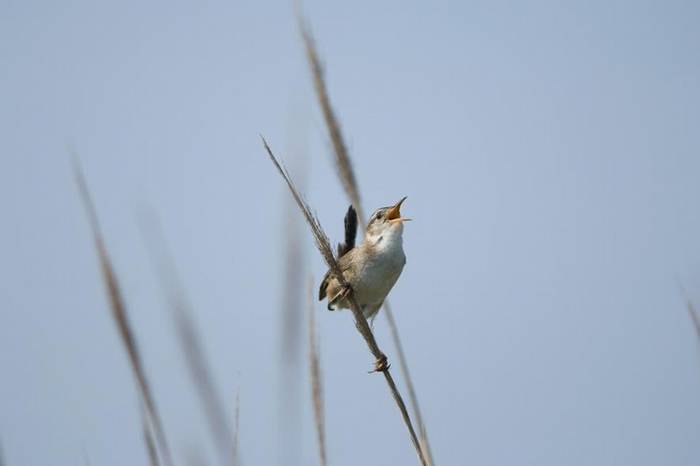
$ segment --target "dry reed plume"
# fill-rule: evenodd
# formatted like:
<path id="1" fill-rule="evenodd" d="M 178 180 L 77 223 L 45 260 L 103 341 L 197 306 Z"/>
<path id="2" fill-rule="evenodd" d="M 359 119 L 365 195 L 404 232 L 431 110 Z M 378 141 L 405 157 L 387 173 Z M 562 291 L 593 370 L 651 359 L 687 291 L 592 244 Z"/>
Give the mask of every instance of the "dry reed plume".
<path id="1" fill-rule="evenodd" d="M 360 222 L 364 229 L 365 219 L 356 178 L 350 156 L 343 138 L 339 122 L 331 105 L 320 59 L 308 27 L 304 23 L 302 16 L 298 14 L 298 21 L 312 74 L 314 86 L 334 150 L 336 169 L 342 185 L 351 203 L 357 211 Z M 399 366 L 407 386 L 409 398 L 419 431 L 420 442 L 430 466 L 434 464 L 426 430 L 412 379 L 410 373 L 398 330 L 389 302 L 385 299 L 384 308 L 391 335 L 396 349 L 399 362 Z"/>
<path id="2" fill-rule="evenodd" d="M 141 405 L 142 433 L 143 438 L 149 460 L 149 466 L 160 466 L 156 447 L 151 426 L 148 420 L 148 416 L 142 404 Z"/>
<path id="3" fill-rule="evenodd" d="M 310 276 L 307 287 L 308 317 L 308 335 L 309 357 L 309 368 L 312 392 L 312 401 L 319 453 L 319 458 L 321 466 L 326 466 L 327 462 L 326 457 L 325 430 L 323 398 L 318 342 L 316 335 L 316 328 L 314 308 L 313 289 L 313 280 Z"/>
<path id="4" fill-rule="evenodd" d="M 220 458 L 221 464 L 235 465 L 237 461 L 235 449 L 233 445 L 234 435 L 225 414 L 225 406 L 215 384 L 199 333 L 192 318 L 192 308 L 185 294 L 183 286 L 159 224 L 154 221 L 143 225 L 142 230 L 146 239 L 163 288 L 169 302 L 179 341 L 181 345 L 190 377 L 194 385 Z M 154 216 L 145 219 L 155 220 Z"/>
<path id="5" fill-rule="evenodd" d="M 298 20 L 306 50 L 307 57 L 312 71 L 314 86 L 329 134 L 334 151 L 337 172 L 346 193 L 357 211 L 360 221 L 363 226 L 365 217 L 362 209 L 358 187 L 350 157 L 342 135 L 339 122 L 332 108 L 323 76 L 323 70 L 310 33 L 303 21 L 302 17 L 298 14 Z"/>
<path id="6" fill-rule="evenodd" d="M 284 286 L 282 297 L 283 304 L 281 341 L 281 357 L 288 364 L 297 365 L 300 351 L 300 339 L 301 333 L 300 322 L 303 323 L 303 312 L 301 304 L 302 297 L 300 292 L 303 288 L 303 271 L 301 266 L 303 259 L 303 249 L 301 245 L 300 232 L 292 219 L 288 217 L 284 231 L 287 244 L 286 250 Z M 286 213 L 291 218 L 291 206 Z"/>
<path id="7" fill-rule="evenodd" d="M 285 225 L 282 231 L 286 246 L 285 253 L 284 285 L 281 297 L 282 306 L 281 327 L 281 358 L 289 365 L 298 365 L 301 360 L 301 336 L 303 328 L 303 294 L 304 284 L 303 280 L 304 274 L 303 266 L 304 250 L 302 240 L 302 231 L 292 204 L 285 198 L 284 207 Z"/>
<path id="8" fill-rule="evenodd" d="M 279 352 L 277 394 L 279 423 L 277 428 L 279 455 L 278 462 L 289 464 L 301 462 L 302 428 L 302 406 L 301 399 L 303 378 L 302 374 L 303 362 L 303 333 L 305 321 L 303 298 L 304 300 L 305 250 L 302 239 L 304 232 L 293 201 L 284 192 L 285 196 L 282 203 L 283 209 L 284 225 L 280 232 L 280 241 L 284 246 L 284 276 L 280 290 L 278 310 L 280 315 L 278 320 Z"/>
<path id="9" fill-rule="evenodd" d="M 172 466 L 172 458 L 159 413 L 156 406 L 150 385 L 147 378 L 141 355 L 128 318 L 127 310 L 114 269 L 108 255 L 98 220 L 97 214 L 82 171 L 77 161 L 74 161 L 74 175 L 92 232 L 114 321 L 127 353 L 130 364 L 146 411 L 151 422 L 163 462 L 167 466 Z"/>
<path id="10" fill-rule="evenodd" d="M 234 458 L 238 461 L 239 443 L 239 436 L 240 414 L 240 388 L 236 394 L 235 405 L 234 422 L 233 441 L 232 439 L 233 446 Z"/>
<path id="11" fill-rule="evenodd" d="M 688 312 L 693 324 L 698 339 L 700 339 L 700 316 L 694 306 L 692 302 L 688 299 L 686 299 L 686 303 Z"/>
<path id="12" fill-rule="evenodd" d="M 365 340 L 371 353 L 376 357 L 375 370 L 383 373 L 392 395 L 401 413 L 404 422 L 409 432 L 410 437 L 422 465 L 428 465 L 413 426 L 404 402 L 397 388 L 390 372 L 386 356 L 379 348 L 368 324 L 362 313 L 360 308 L 355 299 L 352 289 L 343 276 L 332 250 L 327 236 L 321 226 L 319 221 L 302 198 L 287 172 L 276 158 L 265 139 L 261 137 L 265 149 L 274 165 L 285 181 L 290 191 L 311 229 L 316 245 L 331 271 L 339 282 L 342 287 L 348 290 L 347 298 L 351 305 L 356 327 Z"/>

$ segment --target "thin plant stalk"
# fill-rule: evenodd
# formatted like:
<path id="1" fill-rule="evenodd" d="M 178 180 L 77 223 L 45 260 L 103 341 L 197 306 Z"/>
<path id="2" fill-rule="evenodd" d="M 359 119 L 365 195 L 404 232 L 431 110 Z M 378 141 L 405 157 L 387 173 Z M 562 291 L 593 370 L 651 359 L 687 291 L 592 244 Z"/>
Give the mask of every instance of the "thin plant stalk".
<path id="1" fill-rule="evenodd" d="M 302 438 L 301 409 L 302 372 L 303 360 L 302 350 L 304 342 L 302 338 L 304 320 L 304 259 L 305 253 L 302 240 L 304 232 L 293 201 L 283 192 L 284 225 L 280 230 L 280 242 L 284 250 L 284 277 L 280 288 L 278 329 L 279 335 L 279 352 L 277 393 L 279 422 L 277 427 L 278 445 L 278 463 L 293 465 L 300 463 Z"/>
<path id="2" fill-rule="evenodd" d="M 298 21 L 310 68 L 318 102 L 321 108 L 334 151 L 336 168 L 339 178 L 346 194 L 358 213 L 359 220 L 364 230 L 365 224 L 364 211 L 361 202 L 359 189 L 352 162 L 342 135 L 339 122 L 332 107 L 324 78 L 322 65 L 309 29 L 304 22 L 302 16 L 298 12 Z M 408 390 L 408 396 L 418 427 L 422 445 L 430 465 L 434 464 L 427 433 L 421 412 L 413 382 L 411 377 L 397 326 L 388 300 L 384 301 L 384 309 L 388 324 L 399 362 L 399 366 Z"/>
<path id="3" fill-rule="evenodd" d="M 293 217 L 293 206 L 285 202 L 286 220 L 283 232 L 286 245 L 285 256 L 285 274 L 283 294 L 281 298 L 282 303 L 281 350 L 281 358 L 286 363 L 283 367 L 297 367 L 301 348 L 300 340 L 302 316 L 303 312 L 301 290 L 303 290 L 303 272 L 302 268 L 303 252 L 300 227 L 297 223 L 297 217 Z"/>
<path id="4" fill-rule="evenodd" d="M 307 56 L 312 73 L 314 86 L 329 134 L 334 151 L 337 172 L 344 189 L 358 213 L 362 226 L 365 218 L 361 205 L 359 191 L 350 157 L 342 135 L 339 122 L 332 107 L 323 76 L 323 69 L 312 38 L 308 29 L 299 14 L 298 18 Z"/>
<path id="5" fill-rule="evenodd" d="M 347 282 L 344 277 L 331 248 L 329 239 L 322 228 L 318 219 L 311 211 L 308 205 L 303 199 L 296 188 L 287 172 L 276 158 L 265 139 L 261 137 L 265 149 L 269 157 L 285 181 L 290 191 L 311 229 L 316 245 L 332 273 L 343 288 L 347 290 L 347 299 L 351 305 L 356 327 L 364 339 L 370 351 L 376 359 L 375 372 L 382 372 L 392 395 L 398 407 L 422 466 L 428 466 L 424 454 L 417 437 L 406 406 L 397 388 L 389 369 L 386 355 L 381 351 L 367 322 L 355 298 L 352 288 Z"/>
<path id="6" fill-rule="evenodd" d="M 222 464 L 236 465 L 233 443 L 233 434 L 225 414 L 226 410 L 216 386 L 200 335 L 192 318 L 192 307 L 186 295 L 175 265 L 160 227 L 157 221 L 142 224 L 142 232 L 147 242 L 164 291 L 168 298 L 179 341 L 182 348 L 188 370 L 204 412 Z M 145 217 L 144 220 L 155 220 L 155 217 Z"/>
<path id="7" fill-rule="evenodd" d="M 148 416 L 142 404 L 141 406 L 142 432 L 144 443 L 149 460 L 149 466 L 160 466 L 156 447 L 152 429 L 150 423 L 149 425 Z"/>
<path id="8" fill-rule="evenodd" d="M 280 357 L 282 370 L 280 376 L 283 380 L 287 380 L 286 386 L 282 390 L 285 394 L 290 388 L 290 378 L 294 378 L 295 391 L 302 381 L 298 370 L 301 366 L 303 342 L 302 338 L 304 318 L 304 264 L 305 250 L 303 242 L 303 226 L 295 211 L 294 202 L 285 195 L 283 205 L 283 226 L 280 232 L 279 242 L 284 245 L 285 264 L 284 273 L 284 285 L 280 299 L 280 310 L 281 314 L 280 325 Z M 308 172 L 307 159 L 304 148 L 298 147 L 301 143 L 295 142 L 290 145 L 298 155 L 294 159 L 295 163 L 302 173 Z M 296 179 L 302 192 L 306 184 L 306 176 Z M 289 404 L 299 404 L 297 399 L 293 401 L 290 396 Z M 295 413 L 286 413 L 298 418 Z"/>
<path id="9" fill-rule="evenodd" d="M 385 315 L 387 320 L 396 350 L 398 356 L 399 366 L 405 381 L 409 399 L 414 413 L 418 429 L 421 446 L 424 451 L 429 466 L 433 466 L 434 464 L 426 427 L 423 420 L 412 380 L 410 374 L 402 344 L 389 302 L 385 300 L 384 305 Z"/>
<path id="10" fill-rule="evenodd" d="M 240 414 L 240 389 L 238 389 L 236 393 L 235 405 L 234 422 L 234 427 L 232 443 L 233 443 L 233 448 L 235 463 L 238 464 L 239 446 L 239 436 Z"/>
<path id="11" fill-rule="evenodd" d="M 692 302 L 688 299 L 686 299 L 686 302 L 688 313 L 693 323 L 694 329 L 699 340 L 700 338 L 700 316 L 694 306 Z"/>
<path id="12" fill-rule="evenodd" d="M 150 383 L 147 377 L 140 351 L 128 318 L 127 310 L 113 266 L 107 252 L 94 204 L 90 195 L 82 170 L 76 161 L 74 165 L 74 174 L 91 229 L 101 268 L 114 321 L 127 354 L 144 405 L 153 426 L 155 436 L 159 451 L 166 466 L 172 466 L 172 458 L 159 412 L 156 406 Z"/>
<path id="13" fill-rule="evenodd" d="M 327 462 L 326 457 L 325 426 L 324 415 L 323 394 L 318 343 L 316 332 L 316 327 L 313 296 L 313 281 L 310 276 L 307 288 L 308 316 L 308 342 L 309 370 L 311 382 L 311 389 L 312 401 L 319 454 L 320 466 L 326 466 Z"/>

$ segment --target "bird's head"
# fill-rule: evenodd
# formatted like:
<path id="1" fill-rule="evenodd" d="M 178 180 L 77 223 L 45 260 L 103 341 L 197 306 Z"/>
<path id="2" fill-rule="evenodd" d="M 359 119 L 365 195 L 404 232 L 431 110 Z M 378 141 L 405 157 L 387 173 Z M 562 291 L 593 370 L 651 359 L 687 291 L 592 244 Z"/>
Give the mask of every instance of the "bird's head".
<path id="1" fill-rule="evenodd" d="M 370 218 L 367 227 L 366 234 L 366 238 L 370 240 L 377 240 L 385 234 L 396 235 L 401 235 L 403 231 L 403 222 L 412 220 L 401 216 L 400 207 L 407 197 L 404 197 L 394 205 L 377 209 Z"/>

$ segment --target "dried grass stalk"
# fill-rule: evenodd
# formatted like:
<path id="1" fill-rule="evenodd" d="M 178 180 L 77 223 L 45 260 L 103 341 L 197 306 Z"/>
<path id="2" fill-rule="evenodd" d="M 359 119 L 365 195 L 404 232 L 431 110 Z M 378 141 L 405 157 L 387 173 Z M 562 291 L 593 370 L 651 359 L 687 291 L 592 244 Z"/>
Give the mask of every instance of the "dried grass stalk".
<path id="1" fill-rule="evenodd" d="M 294 207 L 289 202 L 285 202 L 285 211 L 286 221 L 284 232 L 286 245 L 285 256 L 285 272 L 283 294 L 280 300 L 285 304 L 281 307 L 282 311 L 281 322 L 281 359 L 288 364 L 282 365 L 283 369 L 292 366 L 295 372 L 300 363 L 301 335 L 303 316 L 303 308 L 301 304 L 303 289 L 303 272 L 302 267 L 304 250 L 301 246 L 301 233 L 296 216 L 292 217 Z M 297 380 L 298 372 L 290 374 Z M 288 377 L 289 375 L 283 372 L 282 376 Z"/>
<path id="2" fill-rule="evenodd" d="M 142 404 L 141 405 L 142 433 L 144 442 L 149 459 L 149 466 L 160 466 L 158 458 L 157 451 L 155 443 L 151 426 L 148 420 L 148 416 Z"/>
<path id="3" fill-rule="evenodd" d="M 426 457 L 429 466 L 433 466 L 434 464 L 426 427 L 422 417 L 420 408 L 403 348 L 396 324 L 391 309 L 389 301 L 385 299 L 384 306 L 385 314 L 396 350 L 398 356 L 399 366 L 405 381 L 409 400 L 413 410 L 418 428 L 420 443 Z"/>
<path id="4" fill-rule="evenodd" d="M 188 449 L 186 455 L 186 464 L 189 466 L 207 466 L 208 464 L 205 457 L 203 453 L 200 449 L 195 446 L 191 445 Z"/>
<path id="5" fill-rule="evenodd" d="M 235 407 L 234 422 L 233 441 L 232 439 L 235 463 L 238 464 L 239 456 L 239 436 L 240 414 L 240 389 L 238 389 L 236 394 Z"/>
<path id="6" fill-rule="evenodd" d="M 144 405 L 153 426 L 156 439 L 165 466 L 172 466 L 172 458 L 161 420 L 144 367 L 141 355 L 128 318 L 126 306 L 111 262 L 108 255 L 99 224 L 96 211 L 80 166 L 75 161 L 74 168 L 74 174 L 90 225 L 102 272 L 114 321 L 127 353 L 130 364 Z"/>
<path id="7" fill-rule="evenodd" d="M 292 195 L 297 203 L 310 227 L 318 249 L 326 262 L 331 272 L 336 278 L 341 286 L 349 290 L 347 298 L 350 303 L 355 320 L 355 325 L 367 344 L 370 351 L 376 359 L 375 370 L 383 373 L 392 395 L 401 413 L 404 422 L 409 432 L 410 437 L 422 465 L 428 465 L 417 437 L 412 423 L 404 402 L 397 388 L 389 370 L 389 365 L 386 357 L 378 346 L 369 326 L 354 296 L 354 292 L 345 279 L 334 256 L 327 236 L 322 228 L 318 219 L 311 211 L 308 205 L 303 199 L 294 185 L 289 175 L 274 155 L 265 139 L 261 136 L 262 141 L 269 157 L 285 181 Z"/>
<path id="8" fill-rule="evenodd" d="M 280 232 L 280 241 L 284 250 L 284 276 L 281 283 L 278 309 L 279 315 L 278 323 L 279 345 L 277 396 L 277 402 L 279 421 L 277 430 L 278 442 L 278 463 L 298 464 L 301 456 L 302 432 L 301 414 L 302 410 L 301 396 L 304 362 L 303 348 L 305 343 L 303 333 L 305 322 L 305 308 L 303 303 L 305 286 L 303 234 L 305 226 L 301 223 L 295 203 L 285 191 L 283 201 L 283 211 L 284 225 Z"/>
<path id="9" fill-rule="evenodd" d="M 322 385 L 321 376 L 318 343 L 316 335 L 316 327 L 314 310 L 313 289 L 313 278 L 309 278 L 307 297 L 308 307 L 308 322 L 309 370 L 311 382 L 311 389 L 312 401 L 319 453 L 320 466 L 326 466 L 325 422 Z"/>
<path id="10" fill-rule="evenodd" d="M 696 334 L 699 340 L 700 338 L 700 316 L 694 306 L 692 302 L 688 299 L 686 299 L 687 309 L 690 317 L 693 323 Z"/>
<path id="11" fill-rule="evenodd" d="M 203 351 L 202 345 L 192 320 L 185 309 L 184 303 L 180 302 L 175 313 L 176 324 L 178 329 L 179 338 L 185 354 L 188 368 L 207 419 L 212 436 L 215 440 L 222 464 L 236 465 L 235 452 L 232 441 L 233 434 L 224 414 L 226 411 L 213 381 L 210 369 Z"/>
<path id="12" fill-rule="evenodd" d="M 333 145 L 337 172 L 346 194 L 358 213 L 360 222 L 364 230 L 365 222 L 364 211 L 360 200 L 359 189 L 351 160 L 344 141 L 338 120 L 331 106 L 319 56 L 309 29 L 304 22 L 302 16 L 298 13 L 298 21 L 312 74 L 314 86 L 319 104 Z M 400 369 L 407 386 L 409 399 L 418 426 L 421 442 L 430 465 L 434 464 L 425 426 L 401 341 L 396 323 L 388 300 L 384 300 L 384 308 L 393 342 L 396 348 Z"/>
<path id="13" fill-rule="evenodd" d="M 194 385 L 222 464 L 236 465 L 233 445 L 233 435 L 225 414 L 226 410 L 216 386 L 200 336 L 192 317 L 192 307 L 186 295 L 160 226 L 153 216 L 148 229 L 144 223 L 142 231 L 147 242 L 163 288 L 168 298 L 179 341 L 182 348 L 189 374 Z"/>
<path id="14" fill-rule="evenodd" d="M 340 125 L 331 105 L 323 75 L 323 68 L 316 50 L 314 42 L 309 29 L 299 15 L 299 24 L 308 59 L 312 72 L 314 86 L 329 134 L 334 151 L 337 172 L 345 190 L 358 213 L 361 223 L 365 217 L 361 207 L 359 191 L 350 157 L 340 129 Z"/>

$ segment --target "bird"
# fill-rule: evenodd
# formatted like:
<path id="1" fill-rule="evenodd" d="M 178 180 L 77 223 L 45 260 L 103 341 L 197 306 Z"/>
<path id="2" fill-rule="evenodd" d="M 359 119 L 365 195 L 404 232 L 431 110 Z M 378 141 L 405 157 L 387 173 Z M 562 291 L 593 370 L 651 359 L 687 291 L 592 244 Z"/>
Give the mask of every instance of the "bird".
<path id="1" fill-rule="evenodd" d="M 345 242 L 338 245 L 338 265 L 346 282 L 352 290 L 364 317 L 372 322 L 387 296 L 397 281 L 406 263 L 406 258 L 403 248 L 403 223 L 412 219 L 401 216 L 400 207 L 407 198 L 404 197 L 394 205 L 377 209 L 370 217 L 362 243 L 355 247 L 355 240 L 357 228 L 357 215 L 353 207 L 349 207 L 345 219 Z M 319 300 L 328 299 L 327 310 L 346 309 L 351 307 L 348 297 L 349 289 L 343 287 L 330 269 L 324 276 L 319 289 Z"/>

